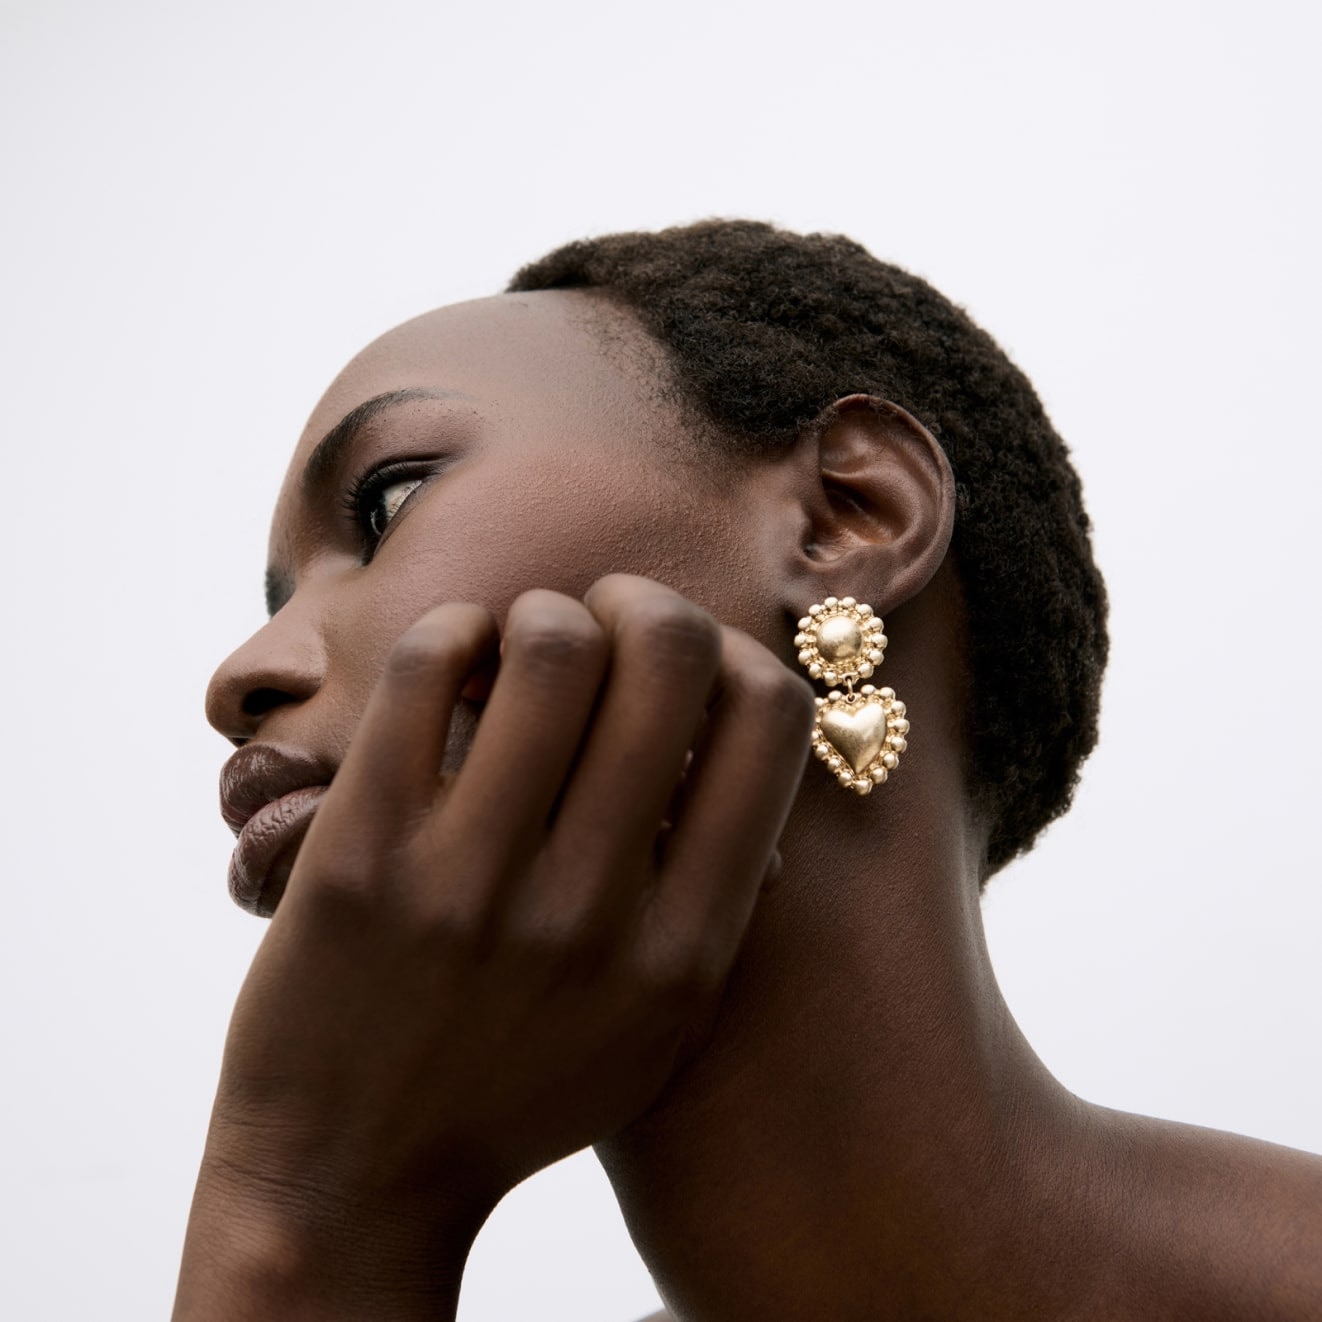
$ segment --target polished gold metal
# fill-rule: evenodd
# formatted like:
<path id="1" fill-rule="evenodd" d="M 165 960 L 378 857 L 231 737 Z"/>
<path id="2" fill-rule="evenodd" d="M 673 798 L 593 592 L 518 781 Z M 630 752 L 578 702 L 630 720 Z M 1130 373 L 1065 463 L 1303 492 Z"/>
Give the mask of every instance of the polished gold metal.
<path id="1" fill-rule="evenodd" d="M 823 603 L 812 606 L 800 621 L 795 643 L 800 649 L 798 658 L 812 677 L 831 685 L 846 684 L 846 690 L 832 688 L 825 698 L 817 698 L 817 715 L 812 737 L 813 751 L 842 785 L 864 795 L 887 780 L 907 746 L 909 727 L 905 704 L 897 699 L 892 689 L 865 684 L 855 693 L 854 682 L 870 677 L 881 663 L 887 642 L 881 621 L 869 606 L 848 598 L 827 597 Z"/>

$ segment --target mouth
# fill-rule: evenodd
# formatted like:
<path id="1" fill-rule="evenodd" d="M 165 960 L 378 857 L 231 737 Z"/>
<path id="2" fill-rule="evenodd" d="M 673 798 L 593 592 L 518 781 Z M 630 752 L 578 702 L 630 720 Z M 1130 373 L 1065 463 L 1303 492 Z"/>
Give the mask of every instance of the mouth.
<path id="1" fill-rule="evenodd" d="M 305 752 L 262 743 L 251 743 L 238 750 L 220 772 L 220 811 L 237 838 L 228 871 L 228 889 L 235 902 L 248 911 L 267 918 L 273 914 L 286 887 L 299 847 L 337 768 Z"/>
<path id="2" fill-rule="evenodd" d="M 328 786 L 314 785 L 293 790 L 265 804 L 250 817 L 241 829 L 229 864 L 228 889 L 233 900 L 247 911 L 263 917 L 272 917 L 285 890 L 303 839 Z"/>

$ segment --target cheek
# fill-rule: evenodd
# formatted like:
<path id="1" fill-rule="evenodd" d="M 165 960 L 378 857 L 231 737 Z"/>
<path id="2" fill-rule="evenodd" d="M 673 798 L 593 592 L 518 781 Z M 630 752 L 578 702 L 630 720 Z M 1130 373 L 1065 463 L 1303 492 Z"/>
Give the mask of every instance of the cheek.
<path id="1" fill-rule="evenodd" d="M 333 653 L 330 675 L 342 724 L 356 724 L 393 643 L 432 606 L 453 601 L 477 602 L 502 620 L 515 597 L 532 588 L 545 588 L 578 598 L 601 576 L 615 571 L 642 575 L 669 585 L 725 621 L 755 634 L 761 632 L 767 606 L 754 590 L 756 564 L 743 523 L 664 473 L 638 465 L 631 471 L 614 458 L 609 462 L 539 465 L 531 459 L 503 472 L 492 466 L 434 489 L 381 546 L 371 564 L 342 583 L 326 613 L 326 637 Z"/>
<path id="2" fill-rule="evenodd" d="M 579 456 L 567 465 L 562 453 L 543 463 L 528 455 L 516 466 L 484 465 L 481 470 L 438 487 L 382 547 L 367 574 L 383 623 L 400 632 L 429 607 L 442 601 L 465 600 L 483 604 L 501 619 L 517 595 L 534 587 L 579 597 L 604 574 L 623 571 L 657 579 L 707 604 L 712 580 L 742 558 L 729 520 L 715 516 L 672 476 L 650 464 L 624 464 L 618 455 Z"/>

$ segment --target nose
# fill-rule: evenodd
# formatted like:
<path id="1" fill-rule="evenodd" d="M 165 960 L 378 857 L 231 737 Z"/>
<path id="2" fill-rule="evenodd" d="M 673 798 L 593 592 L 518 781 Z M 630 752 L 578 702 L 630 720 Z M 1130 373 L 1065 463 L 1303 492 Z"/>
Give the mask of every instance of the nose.
<path id="1" fill-rule="evenodd" d="M 294 598 L 274 617 L 221 663 L 208 684 L 205 701 L 206 718 L 213 727 L 238 747 L 255 737 L 270 712 L 283 706 L 305 702 L 319 690 L 324 677 L 324 654 L 320 639 L 310 619 L 298 609 Z"/>

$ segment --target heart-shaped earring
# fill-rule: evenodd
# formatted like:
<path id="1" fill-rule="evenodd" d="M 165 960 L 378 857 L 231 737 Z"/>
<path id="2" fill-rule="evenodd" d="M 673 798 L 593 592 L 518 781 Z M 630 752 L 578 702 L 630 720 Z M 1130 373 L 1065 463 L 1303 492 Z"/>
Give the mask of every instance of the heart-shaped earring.
<path id="1" fill-rule="evenodd" d="M 907 746 L 908 723 L 905 704 L 897 699 L 892 689 L 865 684 L 855 693 L 855 681 L 868 678 L 881 663 L 887 642 L 881 621 L 869 606 L 849 597 L 832 597 L 810 607 L 807 615 L 799 620 L 795 644 L 800 649 L 798 658 L 813 679 L 820 679 L 828 685 L 844 684 L 847 691 L 832 687 L 825 698 L 817 698 L 817 714 L 812 739 L 814 753 L 834 773 L 839 784 L 864 795 L 887 780 Z"/>

